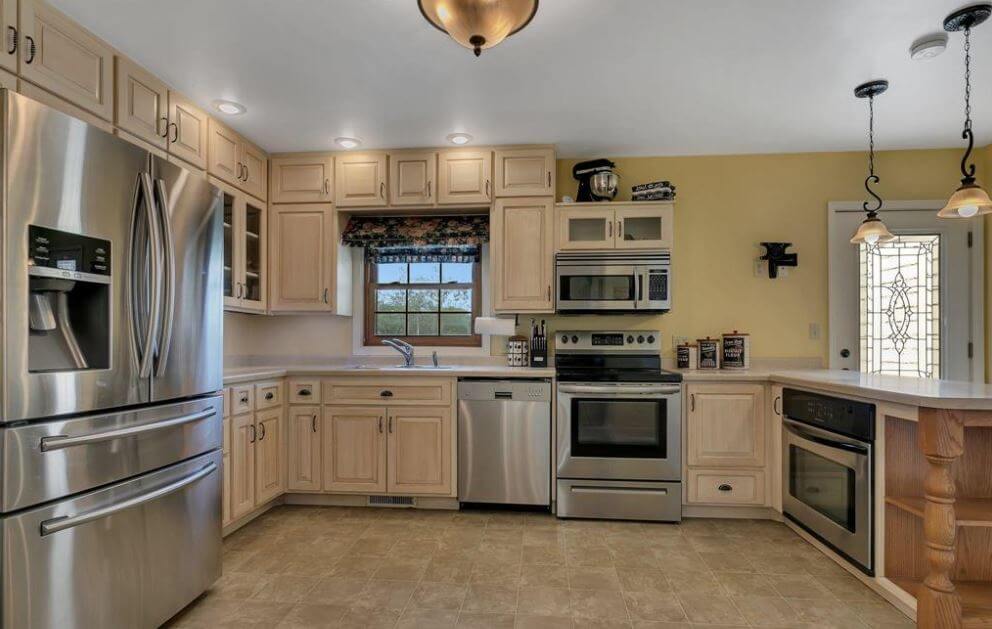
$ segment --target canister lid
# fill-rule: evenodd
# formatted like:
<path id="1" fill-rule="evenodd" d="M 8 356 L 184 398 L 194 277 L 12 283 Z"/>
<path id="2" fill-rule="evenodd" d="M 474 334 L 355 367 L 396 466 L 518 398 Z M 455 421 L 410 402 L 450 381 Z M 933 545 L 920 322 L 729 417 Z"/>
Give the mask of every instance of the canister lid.
<path id="1" fill-rule="evenodd" d="M 739 332 L 735 330 L 731 333 L 723 333 L 724 338 L 725 337 L 730 336 L 749 336 L 749 333 L 743 332 Z"/>

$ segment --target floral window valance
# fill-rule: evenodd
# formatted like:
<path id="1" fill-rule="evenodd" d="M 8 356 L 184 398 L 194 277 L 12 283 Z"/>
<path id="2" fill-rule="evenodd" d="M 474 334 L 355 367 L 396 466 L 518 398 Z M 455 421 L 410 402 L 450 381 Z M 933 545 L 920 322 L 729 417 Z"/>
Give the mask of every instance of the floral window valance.
<path id="1" fill-rule="evenodd" d="M 454 247 L 470 245 L 477 246 L 489 240 L 489 215 L 459 215 L 447 216 L 417 217 L 413 216 L 389 217 L 355 216 L 351 217 L 342 235 L 342 241 L 345 245 L 363 247 L 398 247 L 441 246 Z"/>

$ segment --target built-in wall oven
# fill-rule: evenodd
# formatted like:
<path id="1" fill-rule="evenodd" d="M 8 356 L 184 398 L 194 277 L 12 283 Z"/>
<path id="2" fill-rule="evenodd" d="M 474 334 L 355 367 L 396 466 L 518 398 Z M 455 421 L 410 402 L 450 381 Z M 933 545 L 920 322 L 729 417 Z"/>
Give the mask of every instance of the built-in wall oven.
<path id="1" fill-rule="evenodd" d="M 671 278 L 670 274 L 671 256 L 668 250 L 652 251 L 563 252 L 556 255 L 556 310 L 563 313 L 601 312 L 665 312 L 671 309 Z"/>
<path id="2" fill-rule="evenodd" d="M 874 575 L 873 548 L 873 449 L 875 418 L 875 405 L 868 403 L 786 388 L 780 401 L 783 420 L 783 511 L 784 515 L 845 557 L 866 574 Z"/>
<path id="3" fill-rule="evenodd" d="M 681 375 L 660 370 L 660 334 L 643 332 L 563 332 L 556 334 L 557 405 L 557 492 L 556 513 L 561 517 L 577 517 L 677 521 L 681 518 Z"/>

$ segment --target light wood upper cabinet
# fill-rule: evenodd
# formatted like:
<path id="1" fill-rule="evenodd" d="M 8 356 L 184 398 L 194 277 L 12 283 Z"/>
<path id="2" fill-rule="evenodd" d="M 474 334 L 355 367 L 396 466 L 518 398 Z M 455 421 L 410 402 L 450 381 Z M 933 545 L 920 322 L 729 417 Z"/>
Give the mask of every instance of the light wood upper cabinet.
<path id="1" fill-rule="evenodd" d="M 671 204 L 649 205 L 642 207 L 625 206 L 616 208 L 616 232 L 615 249 L 642 249 L 671 248 L 673 244 L 673 208 Z"/>
<path id="2" fill-rule="evenodd" d="M 322 452 L 323 456 L 323 488 L 327 491 L 378 493 L 385 492 L 387 487 L 386 472 L 386 407 L 325 406 L 323 412 Z"/>
<path id="3" fill-rule="evenodd" d="M 689 384 L 686 389 L 688 405 L 688 444 L 688 466 L 723 467 L 765 467 L 765 387 L 760 384 L 736 383 L 715 384 Z"/>
<path id="4" fill-rule="evenodd" d="M 255 456 L 256 434 L 252 413 L 247 413 L 231 417 L 230 482 L 231 518 L 236 519 L 252 511 L 255 505 Z"/>
<path id="5" fill-rule="evenodd" d="M 336 277 L 335 258 L 336 244 L 335 213 L 331 204 L 301 204 L 297 205 L 273 205 L 270 209 L 270 254 L 272 275 L 270 308 L 273 312 L 286 311 L 333 311 L 336 294 Z"/>
<path id="6" fill-rule="evenodd" d="M 495 197 L 526 196 L 555 196 L 555 172 L 556 166 L 554 149 L 523 148 L 523 149 L 495 150 Z"/>
<path id="7" fill-rule="evenodd" d="M 271 178 L 271 203 L 329 203 L 333 201 L 334 175 L 334 156 L 326 154 L 317 154 L 310 156 L 284 156 L 274 157 L 270 160 Z"/>
<path id="8" fill-rule="evenodd" d="M 387 173 L 387 154 L 383 152 L 340 153 L 335 160 L 335 179 L 334 194 L 337 207 L 386 206 L 388 202 L 386 185 Z"/>
<path id="9" fill-rule="evenodd" d="M 17 52 L 20 42 L 15 42 L 18 27 L 17 18 L 18 0 L 0 0 L 0 30 L 3 34 L 3 48 L 0 52 L 0 67 L 15 73 L 18 68 L 18 59 Z M 4 85 L 3 86 L 13 90 L 17 87 Z"/>
<path id="10" fill-rule="evenodd" d="M 539 198 L 519 198 L 497 199 L 491 214 L 490 227 L 491 234 L 490 253 L 492 276 L 493 309 L 497 312 L 523 313 L 528 312 L 552 312 L 554 308 L 553 289 L 554 246 L 553 227 L 553 199 L 549 197 Z"/>
<path id="11" fill-rule="evenodd" d="M 390 204 L 395 206 L 402 205 L 434 205 L 437 190 L 436 183 L 437 152 L 411 152 L 406 151 L 389 153 Z"/>
<path id="12" fill-rule="evenodd" d="M 289 409 L 288 424 L 288 473 L 287 486 L 290 491 L 319 491 L 321 487 L 321 437 L 320 432 L 322 425 L 319 406 L 301 406 L 291 405 Z"/>
<path id="13" fill-rule="evenodd" d="M 216 178 L 210 182 L 220 188 L 223 200 L 224 260 L 223 294 L 225 308 L 239 311 L 254 312 L 265 312 L 267 305 L 268 277 L 267 250 L 267 237 L 268 213 L 264 204 Z"/>
<path id="14" fill-rule="evenodd" d="M 489 203 L 492 198 L 491 174 L 492 170 L 492 151 L 488 149 L 478 149 L 466 150 L 459 149 L 441 151 L 438 156 L 438 204 L 470 204 Z"/>
<path id="15" fill-rule="evenodd" d="M 169 91 L 169 139 L 168 149 L 169 153 L 187 162 L 198 169 L 203 170 L 207 168 L 208 116 L 205 112 L 197 107 L 183 95 L 174 91 Z"/>
<path id="16" fill-rule="evenodd" d="M 556 237 L 558 250 L 605 249 L 614 249 L 616 222 L 615 211 L 611 208 L 582 207 L 578 208 L 560 207 L 555 210 L 557 228 Z"/>
<path id="17" fill-rule="evenodd" d="M 240 150 L 241 138 L 235 132 L 212 118 L 210 118 L 208 124 L 208 173 L 234 186 L 242 186 L 242 167 L 240 160 Z"/>
<path id="18" fill-rule="evenodd" d="M 452 489 L 451 470 L 451 407 L 390 407 L 387 411 L 388 437 L 388 491 L 392 493 L 449 495 Z"/>
<path id="19" fill-rule="evenodd" d="M 599 203 L 559 204 L 556 208 L 556 250 L 649 249 L 672 249 L 674 242 L 674 211 L 672 203 L 623 202 L 619 203 Z"/>
<path id="20" fill-rule="evenodd" d="M 156 77 L 128 59 L 117 55 L 116 60 L 116 109 L 115 122 L 118 127 L 163 150 L 167 147 L 169 134 L 168 97 L 168 87 Z"/>
<path id="21" fill-rule="evenodd" d="M 19 19 L 19 71 L 21 76 L 107 121 L 113 120 L 114 112 L 113 75 L 114 49 L 41 0 L 21 0 Z"/>
<path id="22" fill-rule="evenodd" d="M 255 468 L 256 474 L 255 495 L 255 505 L 261 505 L 284 493 L 286 488 L 285 469 L 283 454 L 285 447 L 283 431 L 284 422 L 283 417 L 284 411 L 282 407 L 257 412 L 255 416 L 256 436 L 255 450 L 256 454 Z"/>
<path id="23" fill-rule="evenodd" d="M 243 172 L 241 188 L 251 195 L 263 201 L 267 199 L 268 177 L 268 164 L 266 154 L 258 147 L 242 138 L 241 145 L 241 159 Z"/>

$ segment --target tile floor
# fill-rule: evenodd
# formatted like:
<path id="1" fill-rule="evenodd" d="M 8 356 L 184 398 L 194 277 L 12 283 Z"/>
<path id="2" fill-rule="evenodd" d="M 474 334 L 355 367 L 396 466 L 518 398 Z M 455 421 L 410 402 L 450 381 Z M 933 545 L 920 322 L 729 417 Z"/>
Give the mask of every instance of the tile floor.
<path id="1" fill-rule="evenodd" d="M 169 628 L 234 627 L 308 628 L 313 627 L 499 627 L 536 628 L 579 627 L 675 629 L 681 627 L 912 627 L 912 622 L 780 523 L 744 520 L 687 520 L 680 525 L 558 520 L 548 515 L 530 514 L 284 506 L 271 511 L 224 540 L 224 575 L 211 589 L 170 622 Z"/>

